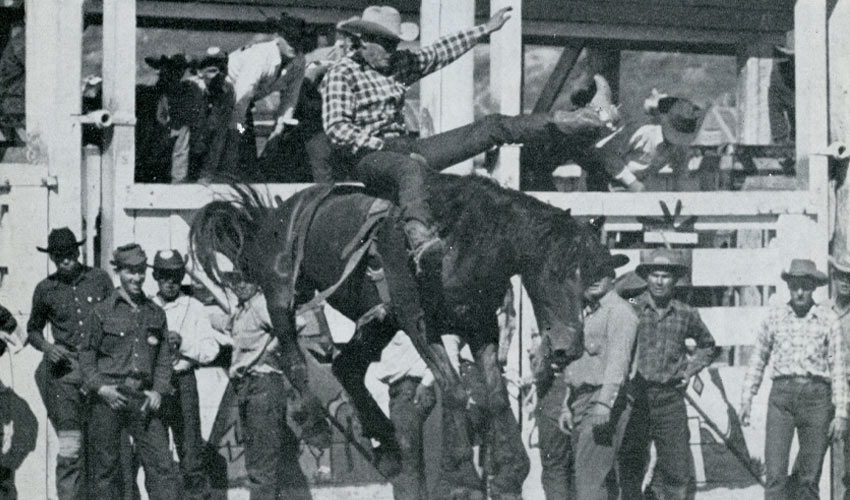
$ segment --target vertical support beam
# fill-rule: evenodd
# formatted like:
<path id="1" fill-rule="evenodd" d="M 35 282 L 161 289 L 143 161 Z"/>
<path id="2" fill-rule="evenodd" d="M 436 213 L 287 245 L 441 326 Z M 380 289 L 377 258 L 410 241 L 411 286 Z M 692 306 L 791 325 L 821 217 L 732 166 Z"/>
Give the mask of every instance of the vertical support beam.
<path id="1" fill-rule="evenodd" d="M 497 106 L 497 112 L 507 115 L 519 115 L 522 111 L 522 88 L 523 52 L 522 29 L 522 0 L 490 0 L 491 14 L 504 7 L 512 7 L 511 18 L 500 30 L 490 36 L 490 75 L 491 95 Z M 492 175 L 501 184 L 515 189 L 519 189 L 520 146 L 509 145 L 501 148 L 497 162 Z"/>
<path id="2" fill-rule="evenodd" d="M 83 21 L 82 0 L 48 0 L 26 3 L 26 107 L 29 156 L 34 163 L 48 166 L 48 174 L 56 178 L 56 188 L 50 195 L 48 220 L 51 227 L 67 226 L 79 236 L 82 222 L 81 205 L 81 130 L 78 118 L 81 108 L 82 25 Z"/>
<path id="3" fill-rule="evenodd" d="M 794 13 L 796 66 L 795 73 L 795 86 L 797 90 L 795 102 L 796 116 L 796 142 L 797 180 L 800 187 L 805 187 L 808 182 L 808 158 L 822 150 L 828 145 L 828 118 L 827 29 L 827 0 L 796 0 Z"/>
<path id="4" fill-rule="evenodd" d="M 471 51 L 447 67 L 424 78 L 421 83 L 421 122 L 430 120 L 433 126 L 432 133 L 441 133 L 471 123 L 474 118 L 474 88 L 473 69 L 474 57 Z M 421 9 L 421 44 L 426 47 L 442 36 L 454 33 L 475 26 L 475 0 L 422 0 Z M 448 171 L 458 173 L 470 173 L 472 169 L 472 159 L 450 168 Z"/>
<path id="5" fill-rule="evenodd" d="M 770 56 L 771 45 L 757 40 L 740 48 L 737 58 L 738 76 L 737 94 L 738 124 L 738 141 L 745 144 L 765 145 L 770 143 L 771 137 L 768 106 L 768 92 L 773 62 Z"/>
<path id="6" fill-rule="evenodd" d="M 136 63 L 136 2 L 123 0 L 104 0 L 103 15 L 103 107 L 109 110 L 114 118 L 114 126 L 103 155 L 102 182 L 102 225 L 101 246 L 102 264 L 108 262 L 108 257 L 116 246 L 133 241 L 133 221 L 124 208 L 128 192 L 134 180 L 135 144 L 135 85 Z"/>

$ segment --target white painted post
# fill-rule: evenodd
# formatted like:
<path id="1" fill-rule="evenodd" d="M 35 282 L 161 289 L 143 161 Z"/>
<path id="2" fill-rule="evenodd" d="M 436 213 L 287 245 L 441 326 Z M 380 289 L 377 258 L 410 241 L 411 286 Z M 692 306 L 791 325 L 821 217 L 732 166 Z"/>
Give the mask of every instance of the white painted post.
<path id="1" fill-rule="evenodd" d="M 112 251 L 117 246 L 133 241 L 133 221 L 124 208 L 128 192 L 134 181 L 135 137 L 136 13 L 136 2 L 123 0 L 104 0 L 103 12 L 103 107 L 111 112 L 114 123 L 111 140 L 104 151 L 102 167 L 102 225 L 101 246 L 102 266 L 111 270 L 107 264 Z"/>
<path id="2" fill-rule="evenodd" d="M 738 123 L 738 141 L 744 144 L 770 144 L 771 138 L 768 105 L 768 90 L 773 62 L 770 56 L 770 44 L 757 41 L 744 47 L 738 57 L 738 80 L 737 93 Z"/>
<path id="3" fill-rule="evenodd" d="M 82 25 L 83 21 L 82 0 L 45 0 L 26 4 L 26 112 L 29 155 L 33 163 L 47 165 L 49 176 L 55 177 L 55 187 L 50 197 L 49 222 L 51 227 L 67 226 L 79 236 L 81 232 L 81 173 L 82 162 L 80 146 L 81 132 L 78 116 L 81 108 Z"/>
<path id="4" fill-rule="evenodd" d="M 473 69 L 474 57 L 471 51 L 440 71 L 433 73 L 422 80 L 420 91 L 421 122 L 431 120 L 433 133 L 444 132 L 471 123 L 474 118 L 474 92 Z M 421 43 L 423 47 L 432 43 L 442 36 L 454 33 L 475 26 L 475 0 L 422 0 L 421 11 Z M 467 174 L 472 172 L 472 159 L 449 168 L 447 172 Z"/>
<path id="5" fill-rule="evenodd" d="M 796 116 L 796 141 L 797 179 L 800 187 L 805 187 L 809 179 L 808 170 L 808 160 L 811 155 L 820 152 L 827 146 L 829 137 L 828 130 L 829 123 L 827 57 L 827 0 L 797 0 L 794 13 L 795 67 L 795 88 L 797 89 L 795 102 Z"/>
<path id="6" fill-rule="evenodd" d="M 490 35 L 490 53 L 491 57 L 490 74 L 491 95 L 497 104 L 497 112 L 506 115 L 517 115 L 522 113 L 522 87 L 523 53 L 522 30 L 522 0 L 490 0 L 491 14 L 504 7 L 512 7 L 511 18 L 502 29 Z M 519 190 L 520 147 L 516 145 L 509 145 L 500 148 L 499 157 L 492 176 L 501 184 Z"/>

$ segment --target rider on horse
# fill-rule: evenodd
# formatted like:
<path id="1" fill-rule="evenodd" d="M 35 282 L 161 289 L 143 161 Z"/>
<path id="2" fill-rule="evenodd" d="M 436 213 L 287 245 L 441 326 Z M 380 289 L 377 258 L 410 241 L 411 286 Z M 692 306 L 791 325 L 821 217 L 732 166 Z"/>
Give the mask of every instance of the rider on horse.
<path id="1" fill-rule="evenodd" d="M 538 113 L 511 117 L 493 114 L 466 126 L 425 138 L 411 137 L 404 124 L 402 112 L 405 93 L 410 85 L 456 60 L 486 36 L 500 29 L 508 21 L 510 8 L 500 9 L 487 23 L 441 38 L 430 46 L 414 51 L 396 50 L 399 42 L 415 40 L 419 28 L 408 23 L 401 23 L 399 12 L 389 6 L 366 8 L 361 18 L 344 23 L 338 28 L 352 37 L 352 50 L 329 70 L 322 83 L 323 104 L 322 109 L 323 125 L 330 144 L 324 154 L 314 154 L 310 158 L 314 171 L 328 171 L 326 163 L 332 159 L 353 168 L 354 176 L 371 188 L 396 194 L 405 224 L 405 230 L 418 269 L 423 254 L 441 255 L 439 241 L 432 220 L 425 180 L 429 168 L 438 171 L 502 144 L 544 141 L 558 135 L 595 135 L 606 126 L 597 114 L 588 109 L 571 112 Z"/>

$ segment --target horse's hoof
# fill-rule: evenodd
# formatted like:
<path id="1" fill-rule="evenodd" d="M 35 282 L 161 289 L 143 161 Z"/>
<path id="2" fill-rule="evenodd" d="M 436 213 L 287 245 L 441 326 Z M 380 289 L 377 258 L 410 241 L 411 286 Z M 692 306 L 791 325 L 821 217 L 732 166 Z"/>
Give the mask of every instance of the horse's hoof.
<path id="1" fill-rule="evenodd" d="M 399 448 L 395 445 L 381 444 L 373 450 L 375 461 L 375 466 L 380 473 L 386 478 L 391 478 L 399 474 L 401 470 L 401 456 Z"/>

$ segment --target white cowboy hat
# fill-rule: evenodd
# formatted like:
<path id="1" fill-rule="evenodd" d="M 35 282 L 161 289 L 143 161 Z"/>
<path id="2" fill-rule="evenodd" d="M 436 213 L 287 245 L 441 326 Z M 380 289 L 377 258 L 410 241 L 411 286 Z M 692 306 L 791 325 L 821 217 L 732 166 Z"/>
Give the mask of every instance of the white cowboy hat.
<path id="1" fill-rule="evenodd" d="M 337 29 L 359 35 L 368 34 L 385 37 L 390 39 L 402 41 L 413 41 L 419 36 L 419 28 L 417 24 L 408 22 L 401 22 L 401 15 L 395 8 L 388 6 L 368 6 L 360 18 L 347 21 L 339 25 Z"/>

